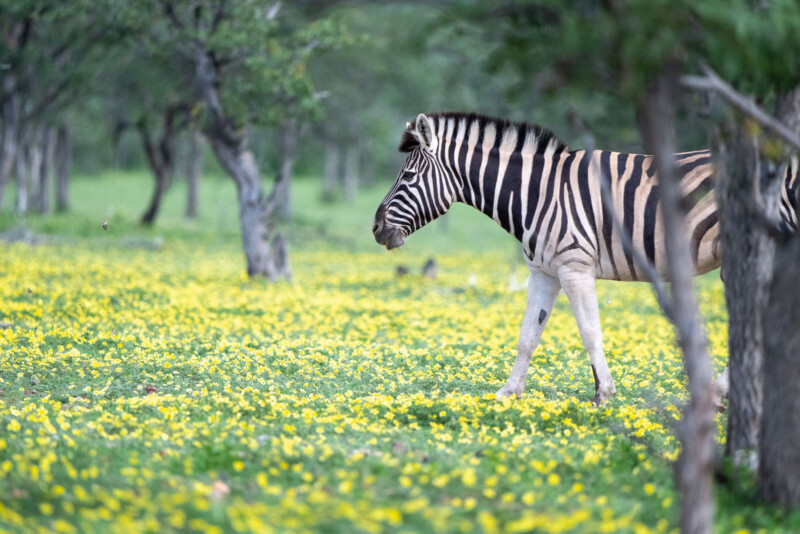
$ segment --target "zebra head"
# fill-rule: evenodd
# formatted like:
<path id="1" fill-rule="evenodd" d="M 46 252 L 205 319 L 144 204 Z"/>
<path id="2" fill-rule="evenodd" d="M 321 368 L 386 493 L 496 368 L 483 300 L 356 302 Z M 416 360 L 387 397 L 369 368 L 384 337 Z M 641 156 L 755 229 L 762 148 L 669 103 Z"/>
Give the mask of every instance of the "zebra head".
<path id="1" fill-rule="evenodd" d="M 438 155 L 439 140 L 436 135 L 434 120 L 423 114 L 419 114 L 413 126 L 408 122 L 399 150 L 409 154 L 390 190 L 379 206 L 375 216 L 373 231 L 376 241 L 390 250 L 402 246 L 406 238 L 415 231 L 447 212 L 455 198 L 455 190 Z"/>

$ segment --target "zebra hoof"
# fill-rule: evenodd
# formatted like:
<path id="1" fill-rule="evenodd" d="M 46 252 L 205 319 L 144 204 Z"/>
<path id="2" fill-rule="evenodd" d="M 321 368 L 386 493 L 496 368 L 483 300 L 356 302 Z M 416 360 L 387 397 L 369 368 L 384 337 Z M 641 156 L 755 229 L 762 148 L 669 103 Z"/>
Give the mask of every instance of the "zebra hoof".
<path id="1" fill-rule="evenodd" d="M 594 394 L 596 395 L 591 399 L 591 402 L 594 406 L 601 407 L 607 402 L 607 399 L 602 397 L 598 394 Z"/>
<path id="2" fill-rule="evenodd" d="M 523 394 L 509 390 L 504 387 L 495 394 L 496 400 L 502 400 L 510 397 L 521 398 Z"/>
<path id="3" fill-rule="evenodd" d="M 605 405 L 608 400 L 616 395 L 616 389 L 613 383 L 610 389 L 604 392 L 602 388 L 597 390 L 595 396 L 592 398 L 591 403 L 596 406 L 600 407 Z"/>

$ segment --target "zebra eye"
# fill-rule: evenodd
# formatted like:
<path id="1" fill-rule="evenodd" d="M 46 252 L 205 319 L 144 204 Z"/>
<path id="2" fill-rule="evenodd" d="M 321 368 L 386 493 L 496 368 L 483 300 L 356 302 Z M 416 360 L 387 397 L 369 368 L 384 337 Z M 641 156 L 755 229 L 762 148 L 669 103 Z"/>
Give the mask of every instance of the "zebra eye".
<path id="1" fill-rule="evenodd" d="M 417 173 L 413 170 L 406 170 L 402 173 L 401 178 L 404 180 L 408 181 L 412 179 L 413 179 L 416 174 Z"/>

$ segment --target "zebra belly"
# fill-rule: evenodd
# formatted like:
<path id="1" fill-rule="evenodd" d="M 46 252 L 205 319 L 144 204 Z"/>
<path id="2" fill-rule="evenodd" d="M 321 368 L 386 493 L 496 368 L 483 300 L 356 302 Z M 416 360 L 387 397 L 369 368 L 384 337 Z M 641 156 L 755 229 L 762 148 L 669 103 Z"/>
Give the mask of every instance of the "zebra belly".
<path id="1" fill-rule="evenodd" d="M 719 230 L 719 223 L 714 216 L 710 221 L 707 219 L 689 227 L 690 252 L 696 275 L 702 275 L 720 267 L 721 263 L 721 254 Z M 625 254 L 623 250 L 622 255 L 618 255 L 614 263 L 610 257 L 601 253 L 596 262 L 596 275 L 597 279 L 624 281 L 649 281 L 644 270 L 640 268 L 631 254 Z M 662 279 L 668 279 L 668 260 L 662 237 L 656 241 L 655 254 L 655 270 Z M 640 257 L 645 257 L 643 250 Z M 623 248 L 620 242 L 619 247 Z"/>

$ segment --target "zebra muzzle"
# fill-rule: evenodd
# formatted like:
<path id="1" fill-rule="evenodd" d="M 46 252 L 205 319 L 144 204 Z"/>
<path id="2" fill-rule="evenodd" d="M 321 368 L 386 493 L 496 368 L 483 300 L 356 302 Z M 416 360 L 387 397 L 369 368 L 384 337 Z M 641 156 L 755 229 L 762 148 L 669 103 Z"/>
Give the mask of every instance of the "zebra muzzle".
<path id="1" fill-rule="evenodd" d="M 388 251 L 389 250 L 400 247 L 404 244 L 405 237 L 400 229 L 396 227 L 389 226 L 382 222 L 376 222 L 373 227 L 373 233 L 377 243 L 381 245 L 385 245 Z"/>
<path id="2" fill-rule="evenodd" d="M 386 246 L 387 250 L 397 248 L 403 245 L 405 240 L 405 236 L 402 230 L 398 227 L 387 224 L 386 219 L 387 208 L 385 204 L 381 204 L 376 213 L 372 230 L 377 243 Z"/>

